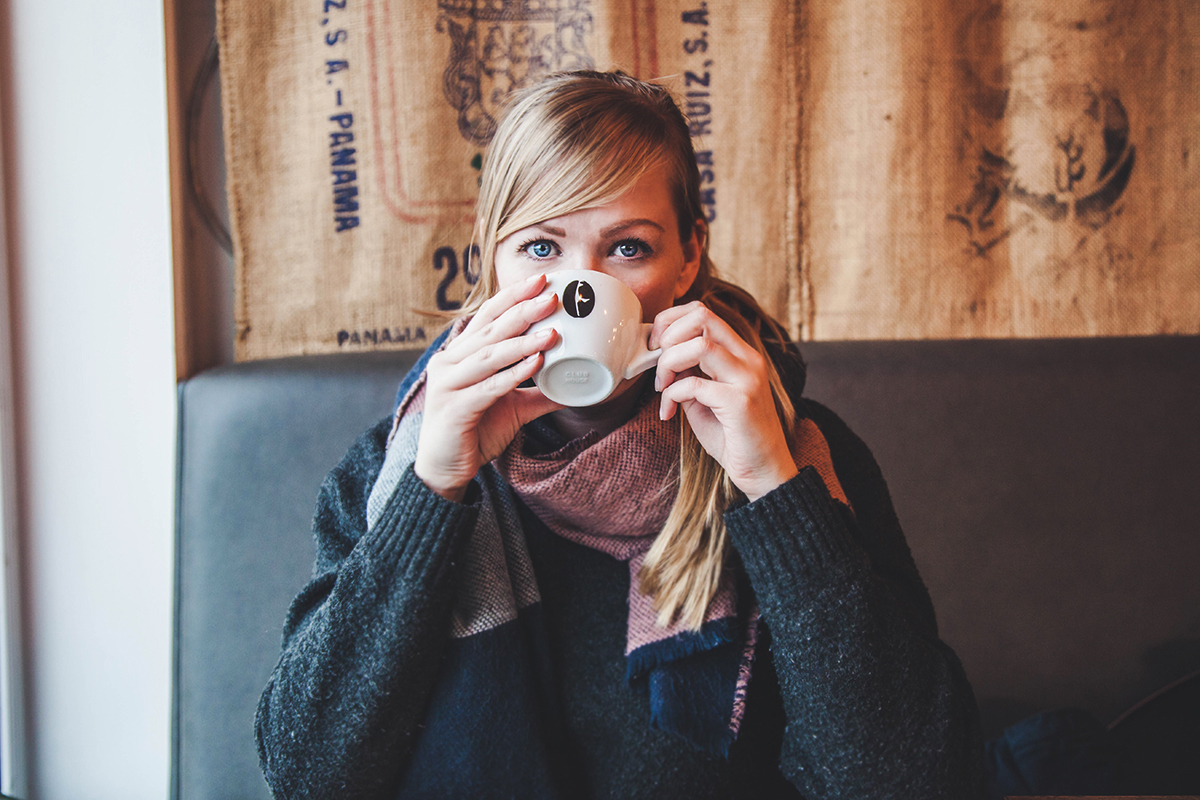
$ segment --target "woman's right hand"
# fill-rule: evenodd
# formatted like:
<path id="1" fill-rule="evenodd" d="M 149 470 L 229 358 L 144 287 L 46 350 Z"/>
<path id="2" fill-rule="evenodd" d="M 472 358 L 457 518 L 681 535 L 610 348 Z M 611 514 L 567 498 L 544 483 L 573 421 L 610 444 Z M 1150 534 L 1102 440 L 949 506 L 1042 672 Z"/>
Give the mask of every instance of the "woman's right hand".
<path id="1" fill-rule="evenodd" d="M 523 424 L 562 407 L 545 397 L 537 387 L 520 388 L 520 384 L 533 376 L 542 365 L 544 351 L 553 345 L 558 334 L 549 329 L 531 335 L 524 333 L 530 324 L 548 316 L 558 304 L 554 294 L 540 295 L 546 284 L 545 275 L 541 274 L 502 290 L 485 302 L 460 334 L 428 361 L 426 395 L 414 471 L 433 491 L 450 500 L 460 501 L 479 469 L 506 450 Z"/>

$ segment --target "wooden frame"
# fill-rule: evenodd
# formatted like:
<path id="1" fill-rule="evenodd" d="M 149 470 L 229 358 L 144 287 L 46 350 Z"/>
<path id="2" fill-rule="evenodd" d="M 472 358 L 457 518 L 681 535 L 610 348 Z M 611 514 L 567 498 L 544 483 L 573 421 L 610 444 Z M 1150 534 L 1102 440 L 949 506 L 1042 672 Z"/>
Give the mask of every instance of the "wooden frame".
<path id="1" fill-rule="evenodd" d="M 8 207 L 6 201 L 9 186 L 5 166 L 7 151 L 5 126 L 0 126 L 0 543 L 2 562 L 0 569 L 0 793 L 6 796 L 25 797 L 27 789 L 28 770 L 25 726 L 24 671 L 20 578 L 20 563 L 15 430 L 9 279 Z M 8 87 L 10 63 L 0 63 L 0 119 L 12 120 L 5 91 Z M 0 18 L 0 41 L 10 41 L 7 18 Z"/>
<path id="2" fill-rule="evenodd" d="M 215 0 L 164 0 L 170 154 L 176 362 L 177 380 L 183 380 L 208 368 L 233 361 L 232 285 L 233 271 L 224 206 L 223 144 L 220 135 L 219 83 L 216 79 Z"/>

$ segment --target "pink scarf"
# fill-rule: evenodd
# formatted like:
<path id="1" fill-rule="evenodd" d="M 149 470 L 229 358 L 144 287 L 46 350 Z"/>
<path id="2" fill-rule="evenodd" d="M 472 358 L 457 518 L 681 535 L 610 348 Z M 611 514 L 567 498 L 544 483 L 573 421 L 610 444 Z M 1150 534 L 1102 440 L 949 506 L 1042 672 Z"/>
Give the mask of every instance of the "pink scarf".
<path id="1" fill-rule="evenodd" d="M 681 626 L 658 627 L 652 598 L 638 590 L 638 575 L 646 554 L 665 523 L 676 494 L 680 435 L 677 421 L 664 422 L 658 419 L 657 402 L 645 402 L 631 420 L 602 439 L 590 433 L 545 456 L 527 456 L 523 431 L 494 464 L 524 504 L 555 533 L 571 541 L 605 553 L 630 565 L 630 592 L 626 655 L 646 644 L 674 636 L 682 630 Z M 705 622 L 736 614 L 736 599 L 732 581 L 726 574 L 706 614 Z"/>
<path id="2" fill-rule="evenodd" d="M 667 628 L 658 627 L 652 598 L 639 591 L 638 575 L 647 552 L 664 525 L 675 497 L 679 454 L 679 431 L 677 419 L 665 422 L 658 419 L 658 404 L 651 399 L 628 422 L 601 440 L 592 432 L 545 456 L 526 455 L 524 430 L 493 464 L 524 503 L 556 534 L 629 563 L 630 589 L 626 655 L 646 644 L 672 637 L 683 630 L 677 623 Z M 799 420 L 791 454 L 798 467 L 812 465 L 818 470 L 834 498 L 850 506 L 835 473 L 826 441 L 812 420 Z M 706 622 L 736 614 L 736 596 L 731 576 L 726 571 L 705 616 Z"/>

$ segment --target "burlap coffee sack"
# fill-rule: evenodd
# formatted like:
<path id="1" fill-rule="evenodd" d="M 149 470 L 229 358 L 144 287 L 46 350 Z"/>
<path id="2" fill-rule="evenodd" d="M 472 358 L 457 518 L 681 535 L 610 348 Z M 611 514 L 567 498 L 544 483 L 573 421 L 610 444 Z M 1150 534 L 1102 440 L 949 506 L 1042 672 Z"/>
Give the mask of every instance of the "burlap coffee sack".
<path id="1" fill-rule="evenodd" d="M 470 258 L 470 223 L 481 164 L 499 103 L 508 91 L 552 69 L 619 67 L 642 78 L 660 78 L 676 92 L 691 120 L 705 182 L 706 211 L 712 220 L 713 255 L 725 273 L 747 287 L 796 330 L 800 320 L 796 204 L 798 125 L 794 7 L 781 0 L 730 3 L 575 0 L 433 0 L 420 3 L 379 0 L 222 0 L 218 5 L 229 193 L 237 270 L 236 322 L 238 359 L 392 347 L 424 347 L 440 326 L 416 310 L 452 309 L 464 298 L 479 268 Z"/>
<path id="2" fill-rule="evenodd" d="M 1200 189 L 1194 154 L 1200 128 L 1200 7 L 1189 0 L 1137 3 L 1091 0 L 981 2 L 977 0 L 833 0 L 805 5 L 802 184 L 806 339 L 1080 336 L 1200 332 Z"/>

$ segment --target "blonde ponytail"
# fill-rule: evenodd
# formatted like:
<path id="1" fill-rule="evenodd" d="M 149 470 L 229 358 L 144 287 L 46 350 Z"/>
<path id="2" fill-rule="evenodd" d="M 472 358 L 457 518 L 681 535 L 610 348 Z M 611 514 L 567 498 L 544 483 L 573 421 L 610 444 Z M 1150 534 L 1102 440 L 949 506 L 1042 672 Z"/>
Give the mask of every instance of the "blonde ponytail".
<path id="1" fill-rule="evenodd" d="M 647 554 L 639 574 L 639 590 L 653 598 L 659 626 L 666 627 L 675 622 L 690 630 L 699 629 L 718 587 L 725 564 L 728 541 L 723 514 L 740 494 L 718 462 L 700 445 L 682 413 L 676 415 L 681 427 L 678 491 L 666 523 Z M 782 330 L 743 289 L 712 276 L 708 286 L 701 288 L 697 297 L 767 359 L 769 381 L 776 409 L 790 442 L 795 426 L 795 409 L 768 354 L 764 337 L 783 347 L 786 339 Z M 714 272 L 709 264 L 708 276 Z"/>

